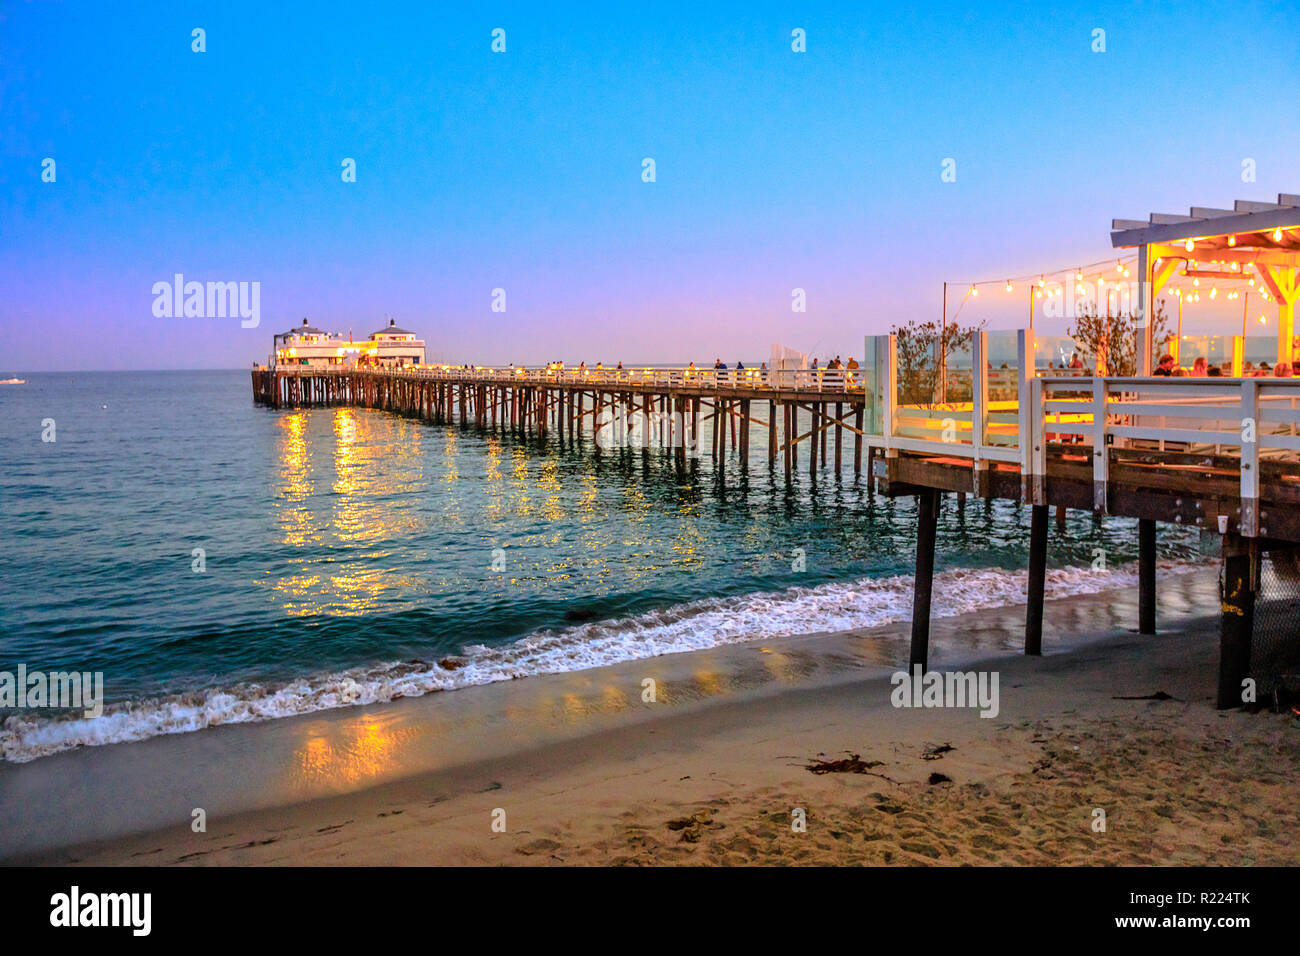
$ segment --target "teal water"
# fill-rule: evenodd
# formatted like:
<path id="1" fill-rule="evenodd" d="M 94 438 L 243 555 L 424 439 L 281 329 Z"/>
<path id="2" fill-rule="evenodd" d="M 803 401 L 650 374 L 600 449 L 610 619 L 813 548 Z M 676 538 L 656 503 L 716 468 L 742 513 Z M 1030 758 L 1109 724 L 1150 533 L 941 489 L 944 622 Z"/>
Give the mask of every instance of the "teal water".
<path id="1" fill-rule="evenodd" d="M 661 450 L 598 450 L 590 438 L 576 447 L 354 409 L 275 411 L 252 405 L 248 372 L 26 374 L 26 386 L 0 386 L 0 672 L 27 668 L 103 671 L 110 714 L 91 722 L 60 714 L 0 711 L 5 756 L 19 760 L 57 749 L 287 714 L 778 633 L 800 633 L 908 618 L 914 513 L 911 500 L 876 497 L 850 473 L 824 472 L 814 487 L 803 467 L 792 488 L 768 468 L 759 428 L 749 476 L 740 477 L 733 458 L 724 482 L 706 457 L 679 471 Z M 1008 503 L 969 503 L 962 513 L 949 500 L 940 519 L 936 613 L 1015 602 L 1026 558 L 1028 512 Z M 1136 548 L 1133 522 L 1074 514 L 1049 540 L 1053 588 L 1094 590 L 1125 583 Z M 1162 559 L 1197 561 L 1197 534 L 1179 529 L 1161 533 Z M 205 569 L 196 573 L 194 549 L 203 549 Z M 41 440 L 51 418 L 55 442 Z"/>

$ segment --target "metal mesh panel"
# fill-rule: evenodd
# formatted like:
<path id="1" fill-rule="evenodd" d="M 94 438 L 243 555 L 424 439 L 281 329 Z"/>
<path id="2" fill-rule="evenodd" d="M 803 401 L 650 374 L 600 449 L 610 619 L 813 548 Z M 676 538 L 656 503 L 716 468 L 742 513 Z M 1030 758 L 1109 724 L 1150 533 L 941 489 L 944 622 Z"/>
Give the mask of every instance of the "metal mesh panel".
<path id="1" fill-rule="evenodd" d="M 1251 675 L 1255 680 L 1261 701 L 1280 687 L 1291 695 L 1300 692 L 1300 548 L 1270 553 L 1260 563 L 1260 577 L 1255 606 L 1251 650 Z"/>

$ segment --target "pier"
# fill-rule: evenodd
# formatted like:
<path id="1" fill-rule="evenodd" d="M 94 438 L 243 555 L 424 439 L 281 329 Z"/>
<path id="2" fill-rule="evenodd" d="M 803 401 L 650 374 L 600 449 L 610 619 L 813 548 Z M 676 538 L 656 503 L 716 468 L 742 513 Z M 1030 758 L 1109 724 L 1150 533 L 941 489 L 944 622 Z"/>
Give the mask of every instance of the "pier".
<path id="1" fill-rule="evenodd" d="M 800 449 L 805 449 L 809 474 L 814 480 L 830 460 L 838 474 L 850 454 L 854 475 L 862 474 L 864 449 L 876 447 L 865 432 L 866 395 L 861 374 L 842 369 L 768 371 L 757 369 L 496 369 L 455 367 L 366 369 L 295 368 L 291 366 L 253 369 L 253 400 L 277 409 L 349 405 L 386 410 L 441 424 L 458 424 L 567 440 L 591 439 L 604 447 L 660 447 L 672 450 L 680 460 L 709 453 L 715 462 L 724 462 L 728 449 L 736 453 L 741 469 L 748 469 L 755 428 L 766 434 L 767 462 L 782 462 L 787 478 L 799 467 Z M 710 448 L 702 447 L 706 431 Z"/>
<path id="2" fill-rule="evenodd" d="M 1267 378 L 1095 377 L 1035 368 L 1033 332 L 1020 330 L 1014 368 L 991 368 L 987 331 L 975 334 L 968 360 L 946 367 L 946 393 L 958 401 L 901 404 L 895 336 L 867 339 L 867 366 L 856 370 L 553 369 L 422 368 L 358 369 L 259 367 L 252 372 L 253 400 L 273 408 L 352 406 L 384 410 L 429 421 L 569 441 L 593 440 L 595 447 L 658 447 L 679 460 L 709 454 L 724 475 L 729 463 L 747 473 L 755 448 L 770 469 L 796 481 L 802 453 L 809 480 L 867 473 L 879 494 L 917 498 L 917 544 L 911 663 L 927 666 L 937 518 L 945 496 L 1011 500 L 1032 508 L 1024 652 L 1041 654 L 1049 509 L 1073 509 L 1138 519 L 1139 634 L 1157 633 L 1157 523 L 1192 525 L 1218 538 L 1222 556 L 1222 645 L 1217 697 L 1220 708 L 1241 705 L 1243 681 L 1251 674 L 1251 646 L 1262 558 L 1283 557 L 1291 568 L 1300 542 L 1300 380 Z"/>
<path id="3" fill-rule="evenodd" d="M 1221 559 L 1221 640 L 1217 703 L 1222 709 L 1251 702 L 1252 650 L 1262 630 L 1290 663 L 1300 642 L 1300 379 L 1290 377 L 1300 358 L 1293 313 L 1300 298 L 1300 194 L 1280 193 L 1276 202 L 1238 200 L 1231 209 L 1191 206 L 1187 215 L 1152 213 L 1148 220 L 1112 220 L 1112 248 L 1136 250 L 1134 288 L 1126 306 L 1116 277 L 1094 276 L 1099 312 L 1105 302 L 1106 338 L 1094 345 L 1096 374 L 1041 359 L 1032 325 L 1036 299 L 1044 296 L 1044 275 L 1029 289 L 1030 328 L 998 334 L 971 328 L 969 349 L 927 355 L 912 339 L 901 352 L 897 335 L 866 337 L 862 367 L 853 369 L 539 368 L 269 366 L 253 370 L 253 400 L 276 408 L 347 404 L 393 411 L 423 419 L 579 441 L 591 434 L 598 446 L 671 449 L 680 462 L 708 451 L 722 477 L 733 466 L 747 474 L 753 447 L 793 483 L 804 453 L 809 480 L 842 479 L 849 454 L 854 481 L 866 475 L 880 494 L 917 498 L 917 547 L 910 659 L 927 667 L 937 519 L 945 496 L 1009 500 L 1032 508 L 1024 652 L 1041 655 L 1049 508 L 1137 519 L 1140 634 L 1156 634 L 1158 524 L 1194 526 L 1217 543 Z M 1212 299 L 1220 282 L 1243 297 L 1241 335 L 1233 334 L 1231 374 L 1194 376 L 1155 375 L 1157 295 L 1177 299 L 1177 326 L 1167 340 L 1178 361 L 1184 301 L 1198 302 L 1203 280 Z M 1250 376 L 1245 361 L 1251 292 L 1276 310 L 1276 376 Z M 1133 319 L 1134 375 L 1108 375 L 1111 358 L 1122 361 L 1124 341 L 1110 341 L 1111 301 Z M 1122 258 L 1115 265 L 1120 277 L 1130 273 Z M 949 321 L 945 284 L 943 331 Z M 1073 279 L 1086 292 L 1083 269 Z M 291 347 L 284 357 L 304 362 Z"/>

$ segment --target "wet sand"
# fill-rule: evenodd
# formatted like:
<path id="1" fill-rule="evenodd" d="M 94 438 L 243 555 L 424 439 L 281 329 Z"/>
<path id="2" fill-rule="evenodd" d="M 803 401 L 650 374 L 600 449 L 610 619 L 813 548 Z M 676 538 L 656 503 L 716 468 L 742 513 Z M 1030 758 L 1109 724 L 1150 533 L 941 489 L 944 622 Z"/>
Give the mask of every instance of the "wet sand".
<path id="1" fill-rule="evenodd" d="M 1023 606 L 934 622 L 932 668 L 997 671 L 1000 713 L 990 720 L 974 709 L 896 709 L 888 676 L 906 660 L 908 625 L 758 642 L 498 684 L 387 704 L 72 752 L 0 770 L 0 840 L 11 862 L 149 865 L 311 864 L 1295 864 L 1300 731 L 1286 715 L 1214 711 L 1218 599 L 1212 571 L 1161 579 L 1161 635 L 1136 636 L 1136 594 L 1120 591 L 1048 602 L 1043 658 L 1020 656 Z M 855 756 L 849 772 L 815 773 L 808 767 Z M 192 810 L 207 811 L 206 833 L 191 831 Z M 655 680 L 656 701 L 643 701 L 646 678 Z M 1120 700 L 1161 692 L 1173 700 Z M 802 810 L 807 830 L 791 827 Z"/>

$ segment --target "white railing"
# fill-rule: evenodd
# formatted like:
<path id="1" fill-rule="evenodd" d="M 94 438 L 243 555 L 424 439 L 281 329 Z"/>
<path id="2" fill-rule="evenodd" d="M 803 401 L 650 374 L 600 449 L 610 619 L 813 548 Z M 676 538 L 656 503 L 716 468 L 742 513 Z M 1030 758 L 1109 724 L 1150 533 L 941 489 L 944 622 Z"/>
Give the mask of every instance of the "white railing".
<path id="1" fill-rule="evenodd" d="M 342 374 L 357 371 L 377 371 L 428 380 L 566 385 L 600 387 L 635 386 L 718 389 L 788 390 L 834 392 L 862 392 L 863 382 L 861 370 L 831 369 L 770 370 L 762 368 L 720 369 L 646 367 L 636 368 L 506 368 L 439 366 L 404 367 L 344 366 L 290 366 L 279 366 L 278 371 L 303 375 Z"/>
<path id="2" fill-rule="evenodd" d="M 1010 371 L 987 367 L 987 333 L 977 333 L 972 346 L 969 401 L 898 406 L 896 344 L 890 336 L 875 398 L 881 407 L 883 428 L 867 440 L 891 457 L 901 451 L 972 461 L 977 481 L 988 461 L 1018 463 L 1029 503 L 1044 504 L 1048 444 L 1076 445 L 1092 459 L 1095 509 L 1105 512 L 1113 451 L 1127 449 L 1206 455 L 1237 463 L 1241 503 L 1241 534 L 1259 535 L 1260 462 L 1293 462 L 1300 478 L 1300 379 L 1147 377 L 1141 378 L 1085 378 L 1070 370 L 1028 370 L 1027 358 L 1033 354 L 1032 332 L 1019 332 L 1016 399 L 989 401 L 990 388 Z"/>

